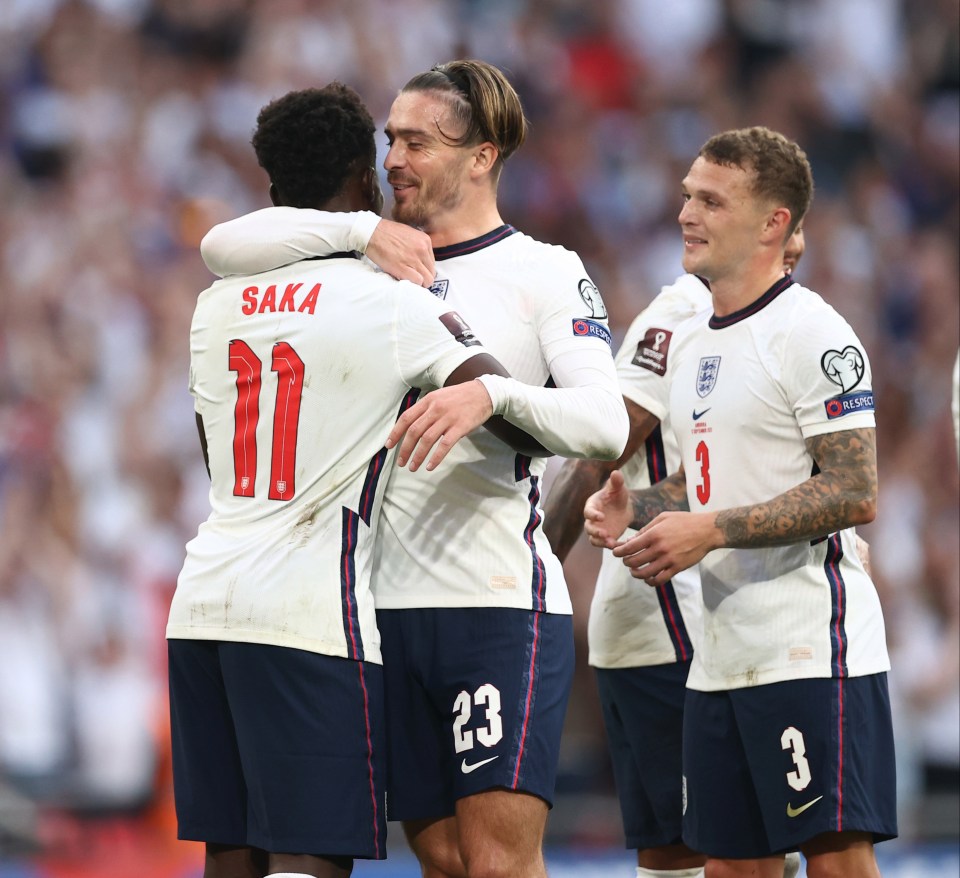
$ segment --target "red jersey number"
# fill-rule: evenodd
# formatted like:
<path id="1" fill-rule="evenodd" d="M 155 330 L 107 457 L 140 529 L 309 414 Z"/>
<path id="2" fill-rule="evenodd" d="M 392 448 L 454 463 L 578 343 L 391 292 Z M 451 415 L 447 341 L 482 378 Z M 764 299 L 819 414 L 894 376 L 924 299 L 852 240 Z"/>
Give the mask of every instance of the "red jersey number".
<path id="1" fill-rule="evenodd" d="M 705 442 L 701 441 L 698 445 L 696 451 L 696 459 L 700 466 L 700 481 L 696 487 L 696 495 L 701 505 L 706 505 L 709 500 L 711 492 L 709 451 Z"/>
<path id="2" fill-rule="evenodd" d="M 277 395 L 274 412 L 271 457 L 271 468 L 268 497 L 277 500 L 289 500 L 294 496 L 297 437 L 305 367 L 303 362 L 287 342 L 278 342 L 273 346 L 271 370 L 278 374 Z M 236 373 L 237 398 L 234 411 L 234 429 L 233 448 L 235 496 L 254 497 L 257 470 L 257 452 L 256 431 L 259 420 L 259 401 L 261 386 L 262 362 L 243 340 L 232 340 L 229 344 L 229 368 Z"/>

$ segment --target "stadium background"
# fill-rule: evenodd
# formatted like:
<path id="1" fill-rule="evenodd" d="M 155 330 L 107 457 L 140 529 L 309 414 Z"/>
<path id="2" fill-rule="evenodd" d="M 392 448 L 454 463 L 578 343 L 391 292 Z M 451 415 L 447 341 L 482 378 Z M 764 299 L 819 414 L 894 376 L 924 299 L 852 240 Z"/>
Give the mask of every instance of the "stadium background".
<path id="1" fill-rule="evenodd" d="M 949 412 L 951 370 L 958 350 L 958 267 L 960 156 L 960 3 L 946 0 L 405 0 L 1 0 L 0 13 L 0 876 L 197 876 L 198 849 L 173 841 L 165 725 L 163 624 L 185 543 L 206 513 L 206 483 L 186 384 L 188 327 L 195 295 L 211 281 L 196 248 L 210 224 L 269 203 L 248 142 L 259 106 L 288 89 L 342 79 L 362 94 L 381 125 L 396 89 L 412 74 L 452 57 L 481 57 L 505 68 L 520 92 L 532 124 L 529 143 L 508 163 L 501 189 L 502 216 L 531 235 L 578 250 L 603 293 L 617 340 L 640 307 L 679 273 L 679 182 L 702 141 L 719 129 L 761 123 L 797 138 L 810 156 L 818 186 L 798 278 L 837 304 L 866 344 L 873 363 L 878 416 L 881 496 L 878 520 L 865 530 L 888 623 L 897 729 L 902 840 L 880 847 L 887 876 L 957 875 L 960 814 L 960 611 L 957 459 Z M 629 875 L 592 678 L 585 664 L 585 620 L 597 558 L 581 543 L 568 566 L 576 607 L 580 663 L 566 728 L 558 794 L 548 837 L 552 875 Z M 397 827 L 389 863 L 358 865 L 356 875 L 413 875 Z"/>

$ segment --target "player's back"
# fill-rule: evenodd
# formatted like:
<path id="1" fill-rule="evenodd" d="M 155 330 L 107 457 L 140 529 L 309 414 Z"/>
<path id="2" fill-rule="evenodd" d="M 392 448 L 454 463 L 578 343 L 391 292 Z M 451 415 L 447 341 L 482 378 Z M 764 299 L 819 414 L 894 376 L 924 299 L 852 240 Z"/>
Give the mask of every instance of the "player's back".
<path id="1" fill-rule="evenodd" d="M 254 276 L 219 281 L 199 297 L 191 331 L 191 387 L 206 436 L 211 477 L 211 515 L 190 545 L 171 612 L 168 636 L 260 642 L 380 661 L 372 604 L 368 592 L 372 548 L 388 457 L 382 445 L 413 383 L 431 379 L 440 384 L 469 354 L 436 319 L 447 309 L 421 289 L 393 281 L 352 257 L 307 261 Z"/>

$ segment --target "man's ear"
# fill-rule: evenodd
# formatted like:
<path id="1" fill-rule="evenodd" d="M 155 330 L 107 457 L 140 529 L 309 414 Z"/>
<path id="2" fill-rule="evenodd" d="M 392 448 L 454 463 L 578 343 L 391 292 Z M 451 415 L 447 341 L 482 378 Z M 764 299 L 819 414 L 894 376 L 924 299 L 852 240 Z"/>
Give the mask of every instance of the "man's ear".
<path id="1" fill-rule="evenodd" d="M 769 214 L 764 224 L 763 233 L 764 238 L 771 240 L 776 240 L 778 243 L 785 244 L 792 217 L 790 210 L 785 207 L 778 207 Z"/>
<path id="2" fill-rule="evenodd" d="M 281 200 L 277 189 L 274 183 L 271 182 L 269 188 L 269 194 L 271 201 L 274 206 L 283 206 L 282 200 Z"/>
<path id="3" fill-rule="evenodd" d="M 379 214 L 383 208 L 384 199 L 380 184 L 379 176 L 376 167 L 368 167 L 364 169 L 361 179 L 362 190 L 366 199 L 370 206 L 368 209 Z"/>
<path id="4" fill-rule="evenodd" d="M 499 151 L 493 143 L 487 141 L 474 148 L 474 164 L 472 170 L 473 176 L 479 176 L 484 174 L 488 174 L 494 171 L 499 155 Z"/>

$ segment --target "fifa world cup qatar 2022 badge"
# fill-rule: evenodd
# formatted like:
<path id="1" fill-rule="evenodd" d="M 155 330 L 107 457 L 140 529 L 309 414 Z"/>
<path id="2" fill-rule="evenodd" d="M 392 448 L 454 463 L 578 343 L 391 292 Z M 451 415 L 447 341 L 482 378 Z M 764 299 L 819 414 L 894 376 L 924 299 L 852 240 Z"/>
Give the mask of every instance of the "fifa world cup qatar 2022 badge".
<path id="1" fill-rule="evenodd" d="M 853 413 L 865 411 L 874 411 L 874 398 L 872 390 L 864 390 L 853 392 L 863 379 L 865 372 L 865 359 L 862 352 L 856 346 L 848 345 L 843 351 L 829 350 L 824 353 L 821 359 L 821 369 L 829 381 L 840 388 L 840 394 L 827 399 L 824 403 L 827 419 L 832 420 Z"/>
<path id="2" fill-rule="evenodd" d="M 669 349 L 672 337 L 672 332 L 668 330 L 650 326 L 638 344 L 632 363 L 662 376 L 666 374 Z"/>
<path id="3" fill-rule="evenodd" d="M 455 338 L 458 342 L 467 347 L 481 344 L 480 340 L 476 338 L 471 328 L 461 316 L 455 310 L 441 315 L 439 319 L 447 329 Z"/>

